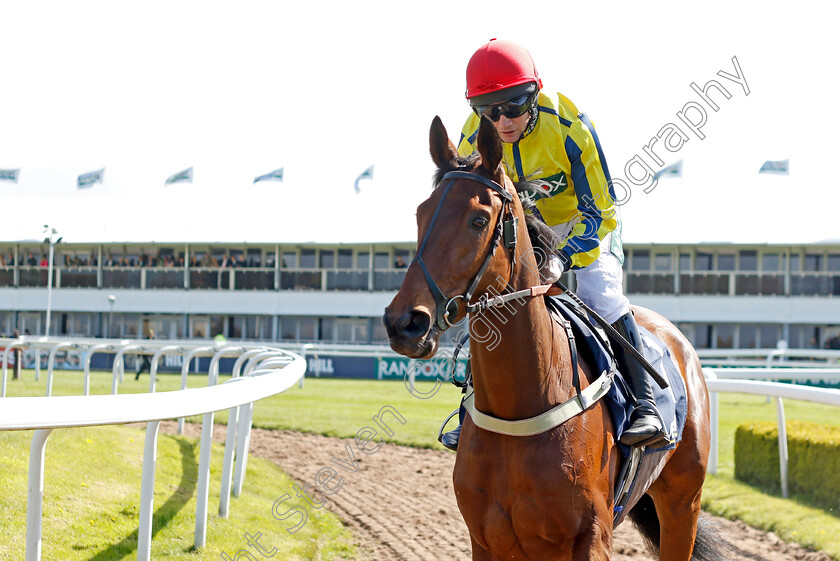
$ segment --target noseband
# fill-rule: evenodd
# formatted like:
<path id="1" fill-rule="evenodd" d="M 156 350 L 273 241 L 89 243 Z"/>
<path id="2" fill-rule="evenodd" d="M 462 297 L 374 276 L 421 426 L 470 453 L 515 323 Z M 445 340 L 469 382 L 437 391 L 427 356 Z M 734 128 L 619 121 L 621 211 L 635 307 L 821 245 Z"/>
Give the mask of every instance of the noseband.
<path id="1" fill-rule="evenodd" d="M 450 319 L 458 316 L 458 300 L 462 299 L 470 312 L 470 301 L 489 265 L 501 239 L 505 248 L 510 249 L 513 263 L 516 242 L 517 218 L 513 216 L 510 206 L 513 200 L 512 195 L 500 184 L 492 180 L 471 172 L 459 171 L 450 171 L 443 176 L 442 181 L 447 182 L 441 197 L 425 235 L 413 261 L 417 262 L 425 277 L 436 304 L 435 315 L 435 326 L 442 332 L 455 324 Z M 502 208 L 498 215 L 494 233 L 482 265 L 464 293 L 448 299 L 432 277 L 422 258 L 422 255 L 445 199 L 457 179 L 466 179 L 479 182 L 493 190 L 502 200 Z M 507 213 L 508 219 L 502 219 Z"/>

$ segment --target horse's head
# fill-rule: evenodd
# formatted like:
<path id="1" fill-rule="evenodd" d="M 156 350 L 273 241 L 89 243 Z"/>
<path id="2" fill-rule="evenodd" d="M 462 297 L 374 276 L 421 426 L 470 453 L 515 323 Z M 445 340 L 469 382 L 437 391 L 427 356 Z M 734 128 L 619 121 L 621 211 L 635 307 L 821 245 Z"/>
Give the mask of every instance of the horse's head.
<path id="1" fill-rule="evenodd" d="M 436 186 L 431 196 L 418 207 L 417 214 L 419 246 L 414 259 L 408 269 L 400 290 L 385 311 L 383 318 L 391 347 L 397 352 L 412 358 L 428 358 L 436 353 L 440 333 L 465 317 L 470 298 L 488 291 L 503 292 L 510 277 L 513 259 L 512 251 L 516 236 L 517 223 L 511 220 L 515 212 L 522 213 L 514 187 L 500 165 L 502 158 L 502 143 L 491 121 L 483 117 L 477 137 L 478 155 L 460 159 L 440 119 L 435 117 L 430 130 L 430 149 L 433 160 L 438 167 Z"/>

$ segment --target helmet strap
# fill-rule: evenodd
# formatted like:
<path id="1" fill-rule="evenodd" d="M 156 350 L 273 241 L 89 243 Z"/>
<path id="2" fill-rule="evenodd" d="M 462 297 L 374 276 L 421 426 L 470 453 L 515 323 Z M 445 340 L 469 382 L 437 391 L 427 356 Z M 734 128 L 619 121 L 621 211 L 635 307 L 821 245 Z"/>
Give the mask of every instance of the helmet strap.
<path id="1" fill-rule="evenodd" d="M 520 140 L 524 138 L 533 131 L 537 124 L 538 117 L 539 111 L 539 105 L 538 101 L 539 97 L 539 89 L 535 94 L 534 99 L 529 110 L 530 115 L 528 124 L 525 130 L 520 138 Z"/>

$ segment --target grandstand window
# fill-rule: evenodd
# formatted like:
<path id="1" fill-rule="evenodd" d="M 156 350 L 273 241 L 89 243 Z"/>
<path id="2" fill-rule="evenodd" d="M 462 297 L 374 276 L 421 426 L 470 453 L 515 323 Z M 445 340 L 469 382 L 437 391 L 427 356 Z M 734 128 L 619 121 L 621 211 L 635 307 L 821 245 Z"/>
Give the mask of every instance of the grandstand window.
<path id="1" fill-rule="evenodd" d="M 376 252 L 374 258 L 374 269 L 391 269 L 391 264 L 390 257 L 389 253 L 383 252 Z"/>
<path id="2" fill-rule="evenodd" d="M 758 270 L 758 254 L 756 250 L 741 250 L 739 253 L 739 271 L 754 271 Z"/>
<path id="3" fill-rule="evenodd" d="M 334 318 L 320 318 L 319 320 L 318 339 L 321 341 L 334 341 L 334 326 L 335 322 Z"/>
<path id="4" fill-rule="evenodd" d="M 309 317 L 299 318 L 299 340 L 306 341 L 312 341 L 316 340 L 317 318 Z"/>
<path id="5" fill-rule="evenodd" d="M 760 328 L 760 348 L 776 348 L 779 340 L 779 325 L 762 325 Z"/>
<path id="6" fill-rule="evenodd" d="M 361 270 L 365 270 L 369 269 L 370 263 L 370 252 L 358 252 L 356 260 L 356 268 Z"/>
<path id="7" fill-rule="evenodd" d="M 367 318 L 359 318 L 355 319 L 345 318 L 339 318 L 335 320 L 336 328 L 336 340 L 340 342 L 351 343 L 367 343 L 368 322 Z"/>
<path id="8" fill-rule="evenodd" d="M 679 269 L 682 271 L 686 271 L 691 270 L 691 254 L 679 254 Z"/>
<path id="9" fill-rule="evenodd" d="M 298 340 L 297 328 L 298 324 L 298 319 L 294 317 L 282 317 L 280 320 L 280 340 Z"/>
<path id="10" fill-rule="evenodd" d="M 713 255 L 709 253 L 697 252 L 695 259 L 695 265 L 694 270 L 701 271 L 709 271 L 713 269 L 712 262 L 713 264 Z"/>
<path id="11" fill-rule="evenodd" d="M 822 271 L 822 262 L 823 256 L 819 254 L 806 254 L 804 261 L 804 271 Z"/>
<path id="12" fill-rule="evenodd" d="M 190 316 L 190 335 L 192 338 L 203 339 L 210 337 L 209 322 L 209 318 L 205 316 Z"/>
<path id="13" fill-rule="evenodd" d="M 792 272 L 797 272 L 801 270 L 801 258 L 799 254 L 790 254 L 790 268 Z"/>
<path id="14" fill-rule="evenodd" d="M 741 325 L 739 328 L 739 337 L 738 348 L 757 348 L 757 343 L 758 331 L 756 325 Z"/>
<path id="15" fill-rule="evenodd" d="M 297 253 L 293 252 L 284 252 L 282 255 L 282 267 L 292 269 L 297 268 Z"/>
<path id="16" fill-rule="evenodd" d="M 409 250 L 402 250 L 398 249 L 394 251 L 394 268 L 406 268 L 410 260 L 410 254 Z"/>
<path id="17" fill-rule="evenodd" d="M 337 268 L 344 269 L 348 269 L 352 268 L 353 264 L 353 254 L 352 250 L 346 249 L 338 250 L 337 263 Z"/>
<path id="18" fill-rule="evenodd" d="M 313 269 L 317 267 L 316 256 L 316 251 L 313 249 L 302 249 L 300 253 L 300 268 L 306 268 Z"/>
<path id="19" fill-rule="evenodd" d="M 335 268 L 335 252 L 332 250 L 320 250 L 320 268 L 325 269 L 330 269 Z"/>
<path id="20" fill-rule="evenodd" d="M 779 271 L 783 269 L 782 265 L 783 259 L 781 255 L 777 253 L 762 254 L 762 270 L 769 272 L 775 272 Z"/>
<path id="21" fill-rule="evenodd" d="M 121 318 L 121 333 L 123 338 L 138 338 L 138 333 L 139 315 L 135 314 L 123 314 Z"/>
<path id="22" fill-rule="evenodd" d="M 734 342 L 735 326 L 730 324 L 721 324 L 716 326 L 715 333 L 715 338 L 716 348 L 721 349 L 729 349 L 734 348 Z"/>
<path id="23" fill-rule="evenodd" d="M 654 261 L 654 266 L 656 271 L 671 271 L 671 254 L 655 254 Z"/>
<path id="24" fill-rule="evenodd" d="M 820 347 L 820 327 L 813 325 L 791 325 L 789 332 L 789 345 L 794 348 L 812 349 Z"/>
<path id="25" fill-rule="evenodd" d="M 721 271 L 735 271 L 735 254 L 724 253 L 718 255 L 718 264 L 717 269 Z"/>
<path id="26" fill-rule="evenodd" d="M 221 316 L 210 316 L 210 337 L 214 337 L 218 335 L 225 335 L 224 322 L 225 317 Z"/>
<path id="27" fill-rule="evenodd" d="M 247 257 L 246 262 L 249 267 L 261 267 L 262 265 L 261 250 L 258 248 L 247 248 Z"/>
<path id="28" fill-rule="evenodd" d="M 388 342 L 388 337 L 387 332 L 384 325 L 381 321 L 374 321 L 373 326 L 372 343 L 378 343 L 380 344 Z"/>
<path id="29" fill-rule="evenodd" d="M 637 250 L 639 249 L 633 251 L 632 258 L 632 264 L 631 269 L 635 271 L 646 271 L 650 270 L 650 254 L 649 250 Z"/>
<path id="30" fill-rule="evenodd" d="M 695 348 L 711 348 L 711 337 L 712 325 L 699 323 L 693 325 L 693 344 Z"/>
<path id="31" fill-rule="evenodd" d="M 228 335 L 226 337 L 234 339 L 239 339 L 243 337 L 243 316 L 231 316 L 227 318 Z"/>
<path id="32" fill-rule="evenodd" d="M 840 271 L 840 254 L 829 254 L 827 260 L 827 270 L 833 272 Z"/>

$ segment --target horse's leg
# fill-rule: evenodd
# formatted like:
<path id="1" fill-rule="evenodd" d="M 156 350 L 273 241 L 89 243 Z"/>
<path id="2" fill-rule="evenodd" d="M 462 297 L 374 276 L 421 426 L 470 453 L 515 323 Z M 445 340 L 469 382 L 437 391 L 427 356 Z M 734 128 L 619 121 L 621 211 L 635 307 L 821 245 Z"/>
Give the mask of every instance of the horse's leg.
<path id="1" fill-rule="evenodd" d="M 660 559 L 671 561 L 690 561 L 697 530 L 697 521 L 701 507 L 701 494 L 705 473 L 708 450 L 703 454 L 702 445 L 698 445 L 694 426 L 687 423 L 682 441 L 673 455 L 668 461 L 660 476 L 653 484 L 648 491 L 653 499 L 660 525 Z"/>
<path id="2" fill-rule="evenodd" d="M 482 547 L 471 535 L 470 537 L 471 541 L 472 555 L 472 561 L 491 561 L 492 558 L 489 552 Z"/>
<path id="3" fill-rule="evenodd" d="M 612 554 L 612 520 L 611 516 L 605 516 L 602 514 L 590 527 L 586 532 L 578 536 L 575 541 L 571 557 L 572 561 L 610 561 Z"/>

